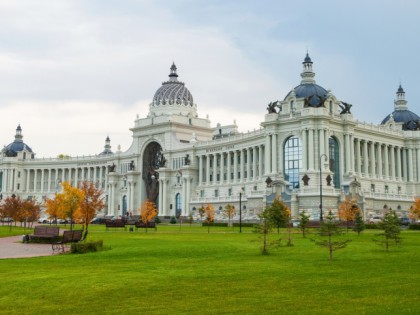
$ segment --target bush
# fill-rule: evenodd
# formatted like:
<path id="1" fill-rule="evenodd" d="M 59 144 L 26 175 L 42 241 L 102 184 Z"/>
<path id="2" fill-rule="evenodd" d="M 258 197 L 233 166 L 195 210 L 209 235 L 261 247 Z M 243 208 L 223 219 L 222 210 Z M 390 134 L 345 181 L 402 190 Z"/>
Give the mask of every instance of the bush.
<path id="1" fill-rule="evenodd" d="M 169 222 L 172 224 L 176 224 L 177 222 L 176 218 L 174 217 L 176 216 L 173 216 L 171 217 Z"/>
<path id="2" fill-rule="evenodd" d="M 103 248 L 103 240 L 98 240 L 100 241 L 83 242 L 79 243 L 72 243 L 71 246 L 71 253 L 80 253 L 80 254 L 84 253 L 101 251 Z"/>
<path id="3" fill-rule="evenodd" d="M 212 226 L 223 227 L 227 227 L 228 225 L 228 223 L 218 222 L 211 222 L 210 224 L 206 222 L 204 222 L 203 221 L 202 226 L 210 226 L 208 225 Z"/>
<path id="4" fill-rule="evenodd" d="M 412 223 L 413 224 L 409 224 L 409 229 L 412 230 L 420 230 L 420 224 Z"/>
<path id="5" fill-rule="evenodd" d="M 381 229 L 379 224 L 375 223 L 366 223 L 365 226 L 366 229 Z"/>
<path id="6" fill-rule="evenodd" d="M 157 223 L 155 224 L 161 223 L 161 221 L 157 215 L 154 219 L 154 223 Z"/>
<path id="7" fill-rule="evenodd" d="M 247 222 L 247 223 L 242 222 L 241 226 L 244 227 L 249 227 L 253 228 L 253 227 L 258 224 L 256 223 L 251 223 Z M 234 228 L 235 227 L 239 227 L 240 226 L 239 223 L 233 223 Z"/>

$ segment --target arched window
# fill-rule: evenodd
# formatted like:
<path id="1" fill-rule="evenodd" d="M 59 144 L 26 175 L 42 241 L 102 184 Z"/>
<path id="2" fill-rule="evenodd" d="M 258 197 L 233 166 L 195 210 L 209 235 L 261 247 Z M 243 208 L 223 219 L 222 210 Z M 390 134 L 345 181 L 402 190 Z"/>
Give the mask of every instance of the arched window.
<path id="1" fill-rule="evenodd" d="M 180 193 L 177 193 L 175 197 L 175 215 L 178 219 L 180 217 L 182 209 L 182 198 Z"/>
<path id="2" fill-rule="evenodd" d="M 340 188 L 340 163 L 339 165 L 340 158 L 338 141 L 333 137 L 330 137 L 329 140 L 329 168 L 332 173 L 333 171 L 333 177 L 334 187 L 336 188 Z"/>
<path id="3" fill-rule="evenodd" d="M 292 136 L 285 142 L 284 147 L 284 169 L 285 179 L 291 184 L 293 188 L 299 188 L 299 172 L 302 166 L 302 148 L 301 143 L 299 138 L 295 136 Z"/>

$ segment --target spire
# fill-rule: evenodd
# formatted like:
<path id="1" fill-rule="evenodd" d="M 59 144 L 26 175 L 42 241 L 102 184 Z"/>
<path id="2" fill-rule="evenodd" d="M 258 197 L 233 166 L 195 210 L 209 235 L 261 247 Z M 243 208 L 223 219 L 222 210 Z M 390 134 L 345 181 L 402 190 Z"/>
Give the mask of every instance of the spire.
<path id="1" fill-rule="evenodd" d="M 170 69 L 171 73 L 169 75 L 169 81 L 177 81 L 177 78 L 178 76 L 176 72 L 177 70 L 177 68 L 174 62 L 173 63 Z"/>
<path id="2" fill-rule="evenodd" d="M 303 70 L 301 74 L 301 78 L 302 78 L 301 84 L 306 84 L 315 83 L 314 76 L 315 78 L 315 74 L 312 69 L 312 65 L 313 63 L 310 57 L 309 56 L 308 51 L 306 55 L 306 56 L 302 64 L 303 64 Z"/>
<path id="3" fill-rule="evenodd" d="M 407 103 L 408 103 L 405 98 L 405 92 L 402 87 L 400 82 L 400 84 L 399 87 L 396 93 L 397 98 L 396 99 L 394 102 L 395 106 L 395 110 L 407 110 L 408 108 Z"/>
<path id="4" fill-rule="evenodd" d="M 20 125 L 20 123 L 16 129 L 15 140 L 15 142 L 22 142 L 22 137 L 23 139 L 22 133 L 22 129 Z"/>
<path id="5" fill-rule="evenodd" d="M 108 135 L 105 141 L 104 151 L 101 153 L 99 154 L 102 155 L 109 155 L 113 154 L 112 150 L 111 149 L 110 139 Z"/>

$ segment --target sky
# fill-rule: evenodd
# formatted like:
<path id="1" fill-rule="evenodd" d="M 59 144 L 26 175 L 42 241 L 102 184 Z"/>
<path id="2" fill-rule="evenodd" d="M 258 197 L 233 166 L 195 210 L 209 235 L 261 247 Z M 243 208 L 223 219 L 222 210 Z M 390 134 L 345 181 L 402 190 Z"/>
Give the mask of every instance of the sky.
<path id="1" fill-rule="evenodd" d="M 407 0 L 394 1 L 280 0 L 165 0 L 0 0 L 0 146 L 13 142 L 16 128 L 20 123 L 24 142 L 32 148 L 38 158 L 53 157 L 63 154 L 74 156 L 93 155 L 103 151 L 106 137 L 110 137 L 113 151 L 129 149 L 132 141 L 131 129 L 137 116 L 146 117 L 155 92 L 168 77 L 172 61 L 176 64 L 180 81 L 185 82 L 197 105 L 199 117 L 205 118 L 208 114 L 212 126 L 230 124 L 235 120 L 241 133 L 260 128 L 269 102 L 283 99 L 291 89 L 300 84 L 303 59 L 308 51 L 312 60 L 316 83 L 331 91 L 338 99 L 352 104 L 352 114 L 357 120 L 378 124 L 394 110 L 394 101 L 399 83 L 404 88 L 410 110 L 420 115 L 420 87 L 418 82 L 420 43 L 420 2 Z"/>

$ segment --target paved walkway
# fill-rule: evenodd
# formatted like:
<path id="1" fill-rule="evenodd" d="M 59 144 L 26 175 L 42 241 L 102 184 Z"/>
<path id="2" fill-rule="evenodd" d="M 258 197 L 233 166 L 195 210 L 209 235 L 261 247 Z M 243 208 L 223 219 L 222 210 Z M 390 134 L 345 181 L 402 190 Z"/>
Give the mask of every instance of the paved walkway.
<path id="1" fill-rule="evenodd" d="M 0 259 L 11 258 L 23 258 L 27 257 L 48 256 L 53 255 L 51 244 L 26 243 L 22 243 L 22 239 L 23 235 L 18 235 L 20 236 L 15 236 L 0 238 Z"/>

